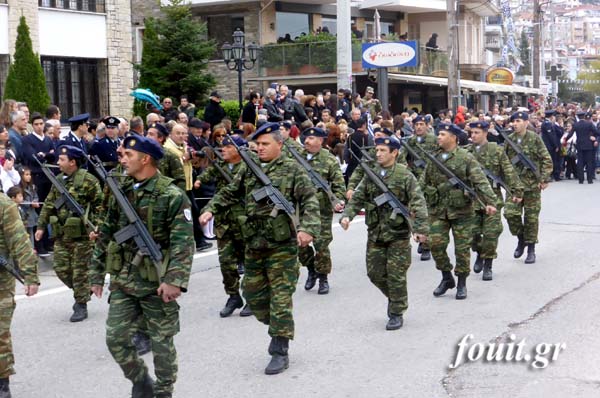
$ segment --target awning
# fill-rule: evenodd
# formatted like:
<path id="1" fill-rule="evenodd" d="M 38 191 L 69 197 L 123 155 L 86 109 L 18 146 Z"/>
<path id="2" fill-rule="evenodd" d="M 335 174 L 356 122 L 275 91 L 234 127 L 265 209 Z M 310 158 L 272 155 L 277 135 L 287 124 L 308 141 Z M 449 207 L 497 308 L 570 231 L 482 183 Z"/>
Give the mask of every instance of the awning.
<path id="1" fill-rule="evenodd" d="M 517 85 L 503 85 L 470 80 L 461 79 L 460 85 L 461 89 L 465 89 L 477 93 L 491 94 L 495 93 L 508 94 L 537 95 L 543 94 L 541 90 Z M 418 83 L 426 85 L 439 86 L 448 86 L 448 79 L 446 78 L 418 75 L 390 73 L 388 76 L 389 82 L 399 82 Z"/>

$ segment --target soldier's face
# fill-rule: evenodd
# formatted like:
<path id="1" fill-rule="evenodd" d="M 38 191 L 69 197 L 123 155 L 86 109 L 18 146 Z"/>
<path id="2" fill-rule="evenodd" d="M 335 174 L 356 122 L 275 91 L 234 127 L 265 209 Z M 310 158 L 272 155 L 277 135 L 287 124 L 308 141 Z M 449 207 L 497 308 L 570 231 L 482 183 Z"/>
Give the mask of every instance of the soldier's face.
<path id="1" fill-rule="evenodd" d="M 525 132 L 527 125 L 527 121 L 526 121 L 522 119 L 515 119 L 513 122 L 513 127 L 515 131 L 520 133 Z"/>
<path id="2" fill-rule="evenodd" d="M 415 134 L 419 135 L 424 135 L 427 131 L 427 127 L 426 123 L 422 121 L 419 121 L 415 123 L 414 122 Z"/>
<path id="3" fill-rule="evenodd" d="M 135 178 L 144 167 L 144 162 L 147 162 L 148 155 L 130 149 L 126 149 L 122 151 L 121 163 L 127 172 L 127 174 Z"/>
<path id="4" fill-rule="evenodd" d="M 228 162 L 236 162 L 240 157 L 235 146 L 231 145 L 225 145 L 227 146 L 223 146 L 221 150 L 222 154 L 224 160 Z"/>
<path id="5" fill-rule="evenodd" d="M 259 136 L 256 140 L 258 156 L 261 161 L 268 162 L 280 156 L 283 143 L 281 142 L 277 142 L 271 134 L 264 134 Z"/>
<path id="6" fill-rule="evenodd" d="M 376 148 L 376 156 L 378 164 L 384 167 L 389 167 L 393 165 L 395 161 L 398 151 L 394 149 L 395 150 L 391 150 L 387 145 L 377 145 Z"/>
<path id="7" fill-rule="evenodd" d="M 445 149 L 449 149 L 450 148 L 454 145 L 456 145 L 457 139 L 455 135 L 446 131 L 440 131 L 438 137 L 438 144 L 441 148 Z"/>
<path id="8" fill-rule="evenodd" d="M 304 145 L 306 150 L 310 153 L 314 154 L 319 152 L 322 146 L 323 138 L 319 138 L 314 136 L 309 136 L 305 138 Z"/>
<path id="9" fill-rule="evenodd" d="M 68 156 L 66 155 L 60 154 L 62 155 L 59 155 L 57 163 L 61 172 L 70 175 L 77 169 L 76 162 L 75 160 L 69 160 Z"/>
<path id="10" fill-rule="evenodd" d="M 483 143 L 487 137 L 487 132 L 484 132 L 484 130 L 479 128 L 472 128 L 471 131 L 471 139 L 474 144 L 479 145 Z"/>

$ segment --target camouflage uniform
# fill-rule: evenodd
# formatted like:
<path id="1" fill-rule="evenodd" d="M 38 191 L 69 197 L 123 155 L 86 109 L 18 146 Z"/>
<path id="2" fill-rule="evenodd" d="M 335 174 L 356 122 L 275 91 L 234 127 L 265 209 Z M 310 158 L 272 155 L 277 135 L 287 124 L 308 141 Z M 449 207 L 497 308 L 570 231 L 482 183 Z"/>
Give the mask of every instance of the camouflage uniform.
<path id="1" fill-rule="evenodd" d="M 282 148 L 282 152 L 287 156 L 291 158 L 292 156 L 289 152 L 286 145 L 290 145 L 299 152 L 303 150 L 303 148 L 301 144 L 297 141 L 294 139 L 290 137 L 286 138 L 288 139 L 284 139 L 284 143 Z"/>
<path id="2" fill-rule="evenodd" d="M 158 168 L 161 173 L 165 176 L 174 179 L 173 183 L 180 188 L 185 192 L 186 188 L 186 178 L 184 172 L 183 165 L 178 155 L 173 152 L 169 149 L 163 147 L 164 154 L 163 158 L 159 160 Z"/>
<path id="3" fill-rule="evenodd" d="M 366 224 L 368 228 L 368 236 L 366 260 L 368 277 L 375 286 L 388 298 L 390 303 L 389 310 L 390 314 L 399 315 L 403 314 L 408 306 L 406 275 L 411 262 L 410 247 L 410 229 L 405 219 L 399 214 L 394 220 L 390 219 L 391 209 L 388 205 L 377 207 L 373 199 L 380 194 L 379 188 L 366 176 L 360 183 L 341 218 L 347 217 L 351 220 L 362 207 L 366 209 Z M 387 169 L 377 166 L 374 171 L 379 175 L 390 190 L 415 216 L 413 227 L 415 233 L 427 235 L 429 228 L 427 220 L 427 207 L 422 192 L 416 179 L 406 166 L 398 164 Z"/>
<path id="4" fill-rule="evenodd" d="M 500 187 L 491 185 L 497 199 L 495 205 L 498 211 L 493 215 L 487 215 L 484 208 L 479 203 L 475 203 L 475 218 L 474 222 L 472 250 L 478 253 L 482 259 L 495 259 L 497 255 L 496 251 L 498 243 L 498 238 L 502 232 L 503 228 L 501 218 L 501 210 L 504 204 L 502 193 Z M 489 142 L 481 146 L 471 145 L 467 148 L 475 157 L 482 167 L 488 170 L 495 176 L 502 179 L 511 191 L 511 197 L 507 200 L 511 202 L 512 197 L 522 197 L 523 193 L 523 187 L 510 161 L 504 152 L 503 148 L 492 142 Z"/>
<path id="5" fill-rule="evenodd" d="M 238 217 L 244 215 L 244 206 L 242 202 L 238 202 L 222 212 L 215 215 L 214 223 L 217 239 L 219 262 L 226 294 L 231 295 L 239 295 L 240 280 L 240 276 L 238 272 L 238 264 L 243 264 L 244 260 L 244 243 L 238 221 Z M 205 184 L 211 181 L 216 181 L 217 185 L 217 192 L 227 185 L 227 181 L 223 177 L 214 165 L 211 165 L 196 179 Z M 235 176 L 241 169 L 245 168 L 243 160 L 236 164 L 231 164 L 217 160 L 218 165 Z"/>
<path id="6" fill-rule="evenodd" d="M 314 246 L 316 254 L 310 246 L 299 249 L 299 258 L 302 265 L 310 269 L 314 269 L 317 273 L 326 275 L 331 273 L 332 266 L 331 257 L 329 246 L 333 238 L 332 233 L 332 219 L 333 213 L 332 204 L 325 192 L 318 190 L 317 197 L 319 201 L 321 224 L 320 233 L 314 236 Z M 307 161 L 311 166 L 325 181 L 329 183 L 331 190 L 338 200 L 343 200 L 346 189 L 340 167 L 335 157 L 328 151 L 322 148 L 318 153 L 310 157 L 306 149 L 299 153 L 308 160 Z"/>
<path id="7" fill-rule="evenodd" d="M 242 284 L 243 295 L 253 313 L 260 322 L 269 325 L 269 336 L 294 339 L 294 324 L 292 312 L 292 295 L 295 290 L 299 274 L 297 252 L 296 233 L 287 215 L 281 210 L 275 218 L 270 216 L 273 206 L 267 201 L 256 202 L 251 193 L 263 186 L 249 169 L 242 173 L 238 173 L 232 183 L 221 189 L 203 210 L 217 215 L 241 200 L 246 202 L 245 215 L 238 218 L 246 245 L 245 252 L 245 274 Z M 297 229 L 316 237 L 320 230 L 319 205 L 315 189 L 306 172 L 298 166 L 294 160 L 283 154 L 262 167 L 264 172 L 270 179 L 274 187 L 278 188 L 286 199 L 299 206 L 300 225 Z"/>
<path id="8" fill-rule="evenodd" d="M 508 137 L 519 146 L 524 154 L 535 164 L 542 178 L 542 181 L 538 181 L 534 174 L 520 163 L 517 163 L 514 167 L 521 180 L 524 187 L 523 201 L 519 203 L 515 203 L 507 201 L 504 215 L 508 223 L 510 231 L 513 236 L 522 236 L 526 244 L 536 244 L 538 239 L 539 215 L 541 208 L 541 192 L 538 183 L 549 181 L 553 170 L 553 165 L 551 157 L 541 138 L 535 132 L 527 131 L 524 136 L 520 136 L 515 132 Z M 510 160 L 516 155 L 514 150 L 507 144 L 505 144 L 505 150 Z"/>
<path id="9" fill-rule="evenodd" d="M 361 182 L 365 175 L 364 169 L 362 167 L 358 166 L 354 171 L 348 182 L 347 190 L 355 190 L 359 183 Z M 373 147 L 368 149 L 368 152 L 372 159 L 376 159 L 376 155 L 375 148 Z M 405 157 L 399 155 L 397 158 L 397 163 L 407 165 Z M 371 165 L 371 168 L 374 169 L 375 165 Z"/>
<path id="10" fill-rule="evenodd" d="M 449 241 L 449 233 L 451 228 L 454 240 L 456 263 L 455 274 L 467 276 L 470 272 L 470 249 L 472 241 L 473 213 L 473 201 L 460 189 L 453 187 L 446 176 L 432 163 L 428 164 L 421 178 L 421 182 L 428 205 L 431 226 L 430 231 L 430 244 L 433 257 L 436 263 L 436 269 L 443 271 L 452 271 L 452 265 L 446 251 Z M 497 200 L 484 173 L 472 154 L 462 148 L 458 147 L 449 152 L 444 152 L 441 148 L 433 155 L 465 183 L 472 186 L 486 205 L 494 205 Z"/>
<path id="11" fill-rule="evenodd" d="M 371 118 L 371 120 L 374 120 L 378 113 L 382 111 L 382 109 L 380 101 L 373 101 L 369 104 L 367 99 L 363 98 L 362 97 L 361 101 L 363 108 L 367 110 L 370 114 Z"/>
<path id="12" fill-rule="evenodd" d="M 151 337 L 156 378 L 155 393 L 171 394 L 177 375 L 177 358 L 173 336 L 179 332 L 179 304 L 174 301 L 166 303 L 156 293 L 159 283 L 155 268 L 147 257 L 138 266 L 132 263 L 138 248 L 131 239 L 118 246 L 112 239 L 113 234 L 129 223 L 115 200 L 111 197 L 104 224 L 100 227 L 100 234 L 93 251 L 89 281 L 93 285 L 103 285 L 105 272 L 111 275 L 108 319 L 106 326 L 106 341 L 110 352 L 123 371 L 126 378 L 135 383 L 144 378 L 147 373 L 147 367 L 137 353 L 131 337 L 139 325 L 139 316 L 143 319 L 145 330 Z M 162 269 L 161 282 L 180 287 L 183 292 L 187 291 L 194 250 L 190 204 L 186 195 L 172 183 L 172 179 L 158 174 L 140 183 L 134 183 L 134 179 L 127 179 L 123 184 L 123 192 L 147 227 L 154 241 L 161 247 L 164 259 Z"/>
<path id="13" fill-rule="evenodd" d="M 54 269 L 59 279 L 67 286 L 72 289 L 76 303 L 85 304 L 90 300 L 90 289 L 88 277 L 88 267 L 94 243 L 89 240 L 83 220 L 72 213 L 64 205 L 59 209 L 55 209 L 55 203 L 60 197 L 58 190 L 53 186 L 45 201 L 39 217 L 37 230 L 45 230 L 49 224 L 52 228 L 52 233 L 55 239 L 54 256 Z M 90 173 L 83 169 L 79 169 L 69 176 L 62 173 L 57 176 L 58 181 L 63 183 L 73 197 L 87 212 L 87 217 L 94 225 L 99 226 L 102 221 L 99 214 L 101 210 L 104 196 L 99 181 Z"/>
<path id="14" fill-rule="evenodd" d="M 26 285 L 40 284 L 37 274 L 37 266 L 38 262 L 33 250 L 29 236 L 21 220 L 17 206 L 4 194 L 0 192 L 0 256 L 17 263 L 24 277 Z M 10 327 L 15 307 L 15 278 L 4 270 L 0 270 L 0 379 L 6 378 L 15 373 L 13 368 L 14 360 L 11 338 Z"/>

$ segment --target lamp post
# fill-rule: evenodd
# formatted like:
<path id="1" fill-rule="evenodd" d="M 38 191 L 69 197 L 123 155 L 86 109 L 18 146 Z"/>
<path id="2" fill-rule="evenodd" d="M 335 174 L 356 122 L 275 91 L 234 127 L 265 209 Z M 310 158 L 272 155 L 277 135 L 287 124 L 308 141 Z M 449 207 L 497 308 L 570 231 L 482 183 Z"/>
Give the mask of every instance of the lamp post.
<path id="1" fill-rule="evenodd" d="M 233 34 L 233 45 L 227 42 L 222 45 L 221 49 L 226 66 L 230 70 L 236 70 L 238 74 L 238 87 L 239 107 L 241 112 L 243 107 L 242 86 L 242 72 L 245 70 L 251 70 L 254 66 L 257 60 L 260 47 L 254 43 L 249 44 L 247 47 L 249 59 L 245 59 L 246 49 L 244 41 L 245 35 L 238 27 Z"/>

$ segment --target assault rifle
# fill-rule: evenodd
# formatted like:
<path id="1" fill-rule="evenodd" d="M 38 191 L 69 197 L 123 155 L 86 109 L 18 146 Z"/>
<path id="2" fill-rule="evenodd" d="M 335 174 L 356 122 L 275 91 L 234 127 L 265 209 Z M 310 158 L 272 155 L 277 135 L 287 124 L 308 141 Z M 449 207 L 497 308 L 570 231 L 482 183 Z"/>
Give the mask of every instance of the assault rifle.
<path id="1" fill-rule="evenodd" d="M 139 265 L 144 256 L 148 256 L 151 260 L 156 270 L 159 283 L 161 279 L 161 269 L 163 258 L 160 248 L 153 239 L 145 225 L 140 218 L 136 211 L 128 200 L 112 173 L 108 173 L 96 155 L 90 161 L 99 176 L 109 188 L 115 200 L 125 215 L 129 224 L 115 233 L 113 237 L 119 245 L 128 240 L 133 239 L 138 249 L 132 264 Z"/>
<path id="2" fill-rule="evenodd" d="M 508 137 L 505 130 L 499 129 L 498 131 L 500 135 L 504 138 L 505 142 L 517 153 L 511 160 L 512 164 L 515 165 L 518 163 L 520 163 L 526 168 L 530 170 L 535 176 L 538 182 L 542 182 L 542 178 L 537 168 L 533 162 L 522 152 L 521 148 Z"/>
<path id="3" fill-rule="evenodd" d="M 57 190 L 60 196 L 55 202 L 54 206 L 57 210 L 65 206 L 71 212 L 82 218 L 87 227 L 92 231 L 96 231 L 96 226 L 92 224 L 87 217 L 86 212 L 81 205 L 77 202 L 66 188 L 49 169 L 47 165 L 41 163 L 34 155 L 33 158 L 38 164 L 45 175 Z"/>
<path id="4" fill-rule="evenodd" d="M 333 207 L 335 207 L 340 202 L 333 193 L 329 185 L 318 172 L 314 170 L 307 160 L 302 157 L 291 144 L 285 143 L 285 145 L 290 153 L 295 159 L 307 172 L 313 183 L 317 188 L 322 190 L 327 196 Z"/>
<path id="5" fill-rule="evenodd" d="M 426 162 L 422 158 L 408 143 L 409 142 L 403 141 L 401 139 L 401 142 L 402 146 L 406 149 L 407 153 L 412 157 L 414 165 L 419 168 L 424 169 L 426 166 Z"/>
<path id="6" fill-rule="evenodd" d="M 493 186 L 500 187 L 504 188 L 504 190 L 509 194 L 507 195 L 512 195 L 512 194 L 509 188 L 501 178 L 493 174 L 489 169 L 482 167 L 483 170 L 486 176 L 491 182 Z"/>
<path id="7" fill-rule="evenodd" d="M 219 163 L 206 154 L 206 153 L 203 148 L 202 152 L 206 155 L 205 156 L 227 182 L 227 183 L 231 183 L 233 181 L 233 177 L 234 177 L 229 171 L 224 169 Z M 224 159 L 222 155 L 217 149 L 211 148 L 212 152 L 220 161 L 224 162 Z"/>
<path id="8" fill-rule="evenodd" d="M 20 270 L 16 267 L 14 267 L 2 256 L 0 256 L 0 268 L 3 268 L 10 274 L 18 281 L 22 284 L 24 285 L 24 279 L 22 275 Z"/>

